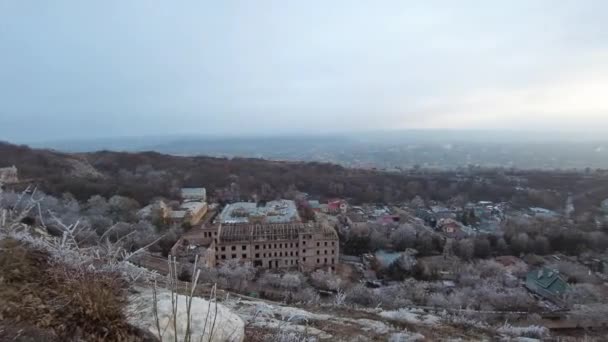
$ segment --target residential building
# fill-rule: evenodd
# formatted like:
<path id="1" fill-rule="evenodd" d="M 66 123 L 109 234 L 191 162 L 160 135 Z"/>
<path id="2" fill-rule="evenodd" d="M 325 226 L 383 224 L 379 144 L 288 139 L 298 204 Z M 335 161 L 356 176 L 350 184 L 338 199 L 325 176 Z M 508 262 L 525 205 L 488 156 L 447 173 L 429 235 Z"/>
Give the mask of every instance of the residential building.
<path id="1" fill-rule="evenodd" d="M 334 214 L 338 214 L 340 213 L 345 214 L 348 209 L 348 204 L 345 200 L 339 199 L 334 199 L 327 202 L 327 213 Z"/>
<path id="2" fill-rule="evenodd" d="M 437 222 L 436 229 L 443 233 L 446 237 L 450 238 L 459 239 L 466 238 L 469 234 L 469 230 L 465 228 L 465 226 L 459 222 L 453 219 L 447 218 L 445 219 L 441 219 Z"/>
<path id="3" fill-rule="evenodd" d="M 427 224 L 432 227 L 436 227 L 437 223 L 437 218 L 433 212 L 429 210 L 422 208 L 418 208 L 415 212 L 416 217 L 417 217 L 421 219 Z"/>
<path id="4" fill-rule="evenodd" d="M 364 228 L 368 226 L 368 221 L 366 217 L 362 214 L 357 212 L 350 212 L 340 217 L 340 222 L 341 222 L 346 226 L 349 228 L 354 229 Z"/>
<path id="5" fill-rule="evenodd" d="M 560 216 L 557 212 L 544 208 L 534 207 L 532 207 L 529 209 L 532 214 L 536 217 L 547 219 L 554 219 Z"/>
<path id="6" fill-rule="evenodd" d="M 192 226 L 199 224 L 202 219 L 207 212 L 208 208 L 207 203 L 203 202 L 185 202 L 180 205 L 179 209 L 175 210 L 170 210 L 168 216 L 171 223 L 176 224 L 188 223 Z"/>
<path id="7" fill-rule="evenodd" d="M 526 278 L 525 287 L 544 298 L 545 298 L 557 303 L 561 303 L 561 296 L 567 291 L 569 287 L 566 281 L 561 276 L 558 271 L 546 267 L 528 272 Z"/>
<path id="8" fill-rule="evenodd" d="M 455 219 L 456 215 L 448 208 L 443 206 L 437 205 L 433 205 L 435 206 L 431 206 L 431 211 L 436 219 L 438 220 L 443 219 Z"/>
<path id="9" fill-rule="evenodd" d="M 317 200 L 310 200 L 309 199 L 308 204 L 312 210 L 316 212 L 320 212 L 321 210 L 321 205 L 319 201 Z"/>

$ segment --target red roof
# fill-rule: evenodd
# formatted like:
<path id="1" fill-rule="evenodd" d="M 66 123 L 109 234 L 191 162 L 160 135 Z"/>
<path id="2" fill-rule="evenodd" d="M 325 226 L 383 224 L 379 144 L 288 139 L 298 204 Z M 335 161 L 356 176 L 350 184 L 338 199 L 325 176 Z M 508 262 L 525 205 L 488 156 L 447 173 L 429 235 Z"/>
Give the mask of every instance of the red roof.
<path id="1" fill-rule="evenodd" d="M 344 201 L 340 199 L 333 199 L 328 201 L 328 207 L 331 209 L 339 209 L 340 206 Z"/>

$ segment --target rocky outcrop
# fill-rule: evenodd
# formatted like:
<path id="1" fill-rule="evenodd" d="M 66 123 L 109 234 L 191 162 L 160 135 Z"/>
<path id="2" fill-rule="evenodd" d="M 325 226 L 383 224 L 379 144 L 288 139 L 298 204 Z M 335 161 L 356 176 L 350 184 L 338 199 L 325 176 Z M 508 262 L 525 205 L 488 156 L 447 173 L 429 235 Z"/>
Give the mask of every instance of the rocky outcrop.
<path id="1" fill-rule="evenodd" d="M 244 338 L 244 321 L 224 305 L 214 303 L 202 298 L 193 297 L 190 312 L 191 320 L 190 327 L 192 334 L 192 341 L 242 342 Z M 163 341 L 174 341 L 176 332 L 179 340 L 183 340 L 187 329 L 187 296 L 177 295 L 177 332 L 174 328 L 171 292 L 164 289 L 157 289 L 157 299 L 158 321 L 161 331 Z M 154 313 L 154 295 L 152 289 L 138 289 L 138 293 L 130 296 L 129 312 L 131 317 L 131 323 L 158 335 L 157 322 Z"/>

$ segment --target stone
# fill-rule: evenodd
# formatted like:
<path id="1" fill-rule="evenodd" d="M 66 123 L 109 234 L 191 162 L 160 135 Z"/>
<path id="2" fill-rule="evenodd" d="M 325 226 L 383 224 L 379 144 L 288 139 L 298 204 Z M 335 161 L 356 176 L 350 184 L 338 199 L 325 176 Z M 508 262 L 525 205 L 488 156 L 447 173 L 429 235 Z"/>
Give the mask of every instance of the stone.
<path id="1" fill-rule="evenodd" d="M 190 328 L 192 332 L 192 341 L 200 341 L 202 336 L 202 341 L 209 342 L 244 342 L 244 321 L 224 305 L 215 303 L 199 297 L 193 297 L 190 311 L 191 319 Z M 128 310 L 131 323 L 143 329 L 150 331 L 156 336 L 158 335 L 157 325 L 154 313 L 154 297 L 152 289 L 139 289 L 138 293 L 130 296 Z M 175 341 L 176 333 L 173 326 L 173 318 L 171 292 L 165 289 L 157 289 L 157 300 L 158 316 L 162 337 L 161 341 Z M 177 295 L 177 336 L 180 341 L 184 340 L 187 324 L 187 296 Z"/>

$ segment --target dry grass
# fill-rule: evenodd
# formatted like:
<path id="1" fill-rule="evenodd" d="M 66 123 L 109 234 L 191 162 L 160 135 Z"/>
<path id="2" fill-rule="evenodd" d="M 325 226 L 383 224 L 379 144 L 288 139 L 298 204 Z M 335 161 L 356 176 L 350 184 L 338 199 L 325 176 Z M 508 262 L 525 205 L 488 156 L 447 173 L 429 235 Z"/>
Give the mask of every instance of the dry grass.
<path id="1" fill-rule="evenodd" d="M 38 340 L 59 341 L 79 340 L 92 341 L 154 341 L 155 339 L 128 324 L 123 311 L 126 304 L 126 284 L 118 275 L 108 272 L 102 273 L 98 272 L 94 273 L 71 269 L 63 265 L 51 263 L 48 253 L 26 246 L 23 242 L 4 238 L 0 243 L 0 321 L 10 320 L 17 326 L 23 326 L 21 330 L 7 329 L 0 330 L 9 336 L 45 336 Z"/>

